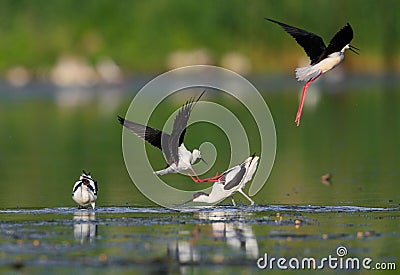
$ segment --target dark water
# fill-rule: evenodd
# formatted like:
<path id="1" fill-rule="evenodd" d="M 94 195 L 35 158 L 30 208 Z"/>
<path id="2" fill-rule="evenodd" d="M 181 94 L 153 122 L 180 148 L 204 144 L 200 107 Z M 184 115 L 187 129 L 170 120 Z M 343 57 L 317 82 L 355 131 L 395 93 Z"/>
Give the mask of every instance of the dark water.
<path id="1" fill-rule="evenodd" d="M 262 270 L 257 267 L 257 260 L 266 253 L 271 257 L 300 258 L 311 257 L 319 260 L 330 255 L 338 258 L 336 250 L 341 245 L 347 249 L 347 254 L 341 258 L 372 258 L 370 266 L 374 268 L 376 263 L 398 263 L 399 247 L 398 225 L 400 216 L 398 209 L 345 206 L 299 206 L 277 205 L 263 206 L 259 205 L 254 207 L 241 206 L 237 207 L 225 206 L 214 207 L 210 209 L 192 209 L 187 212 L 177 212 L 161 208 L 131 207 L 116 207 L 98 208 L 95 212 L 70 208 L 17 209 L 0 211 L 1 222 L 0 245 L 0 269 L 3 274 L 12 274 L 17 271 L 27 274 L 94 274 L 99 272 L 107 274 L 158 273 L 185 274 L 210 274 L 217 273 L 250 274 L 258 271 L 271 272 L 270 268 Z M 350 271 L 343 268 L 329 269 L 326 265 L 324 272 Z M 369 272 L 361 267 L 358 272 Z M 280 271 L 276 265 L 271 270 Z M 386 269 L 382 274 L 391 274 Z"/>

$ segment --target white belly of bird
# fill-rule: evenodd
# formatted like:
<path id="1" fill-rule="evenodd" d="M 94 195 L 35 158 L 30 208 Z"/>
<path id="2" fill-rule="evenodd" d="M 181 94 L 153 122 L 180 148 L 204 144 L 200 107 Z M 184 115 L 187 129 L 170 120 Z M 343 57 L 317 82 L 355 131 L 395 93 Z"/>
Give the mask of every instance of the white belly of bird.
<path id="1" fill-rule="evenodd" d="M 222 200 L 229 197 L 236 192 L 238 188 L 236 187 L 229 190 L 225 190 L 224 187 L 224 185 L 218 182 L 216 183 L 214 183 L 212 190 L 208 197 L 208 201 L 206 201 L 204 202 L 210 203 L 214 203 Z"/>
<path id="2" fill-rule="evenodd" d="M 184 171 L 190 169 L 191 165 L 191 156 L 192 156 L 191 152 L 187 150 L 183 144 L 178 148 L 178 154 L 179 158 L 178 167 L 179 171 Z"/>
<path id="3" fill-rule="evenodd" d="M 299 68 L 296 69 L 296 77 L 298 81 L 309 81 L 310 79 L 318 77 L 321 73 L 324 73 L 330 70 L 342 62 L 344 58 L 344 55 L 339 54 L 335 53 L 336 54 L 332 54 L 323 60 L 316 64 L 303 67 Z"/>
<path id="4" fill-rule="evenodd" d="M 180 160 L 178 164 L 178 169 L 176 170 L 181 171 L 185 171 L 189 169 L 190 169 L 191 165 L 190 162 L 189 162 L 185 160 Z"/>
<path id="5" fill-rule="evenodd" d="M 74 201 L 80 205 L 83 206 L 87 206 L 96 200 L 97 196 L 96 196 L 85 186 L 80 186 L 76 191 L 73 196 Z"/>
<path id="6" fill-rule="evenodd" d="M 323 73 L 330 70 L 339 64 L 343 61 L 344 57 L 343 55 L 337 55 L 333 56 L 330 56 L 313 66 L 317 66 Z"/>

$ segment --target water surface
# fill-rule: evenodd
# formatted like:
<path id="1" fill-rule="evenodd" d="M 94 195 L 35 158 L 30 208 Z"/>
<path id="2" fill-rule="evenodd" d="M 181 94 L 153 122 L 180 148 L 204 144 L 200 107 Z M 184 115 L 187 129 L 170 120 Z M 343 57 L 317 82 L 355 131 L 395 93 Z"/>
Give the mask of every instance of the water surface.
<path id="1" fill-rule="evenodd" d="M 182 212 L 159 208 L 140 193 L 130 179 L 123 160 L 121 145 L 121 128 L 116 117 L 125 114 L 133 94 L 128 92 L 94 88 L 89 91 L 74 93 L 66 101 L 64 92 L 54 87 L 42 94 L 30 90 L 21 96 L 16 89 L 10 94 L 0 93 L 0 148 L 2 148 L 0 160 L 0 273 L 13 274 L 20 271 L 27 274 L 97 274 L 101 271 L 107 274 L 157 273 L 161 272 L 199 274 L 219 273 L 249 274 L 259 270 L 256 265 L 257 259 L 266 253 L 272 257 L 313 257 L 320 258 L 335 255 L 337 247 L 346 246 L 349 256 L 371 258 L 376 262 L 399 262 L 399 212 L 400 194 L 398 186 L 400 155 L 400 110 L 398 106 L 400 95 L 396 86 L 362 85 L 339 86 L 335 91 L 328 88 L 332 85 L 314 85 L 307 98 L 300 128 L 295 126 L 294 119 L 298 103 L 294 84 L 291 88 L 266 85 L 262 95 L 270 107 L 277 130 L 277 151 L 275 165 L 265 187 L 253 198 L 257 206 L 222 206 L 203 209 L 188 209 Z M 192 125 L 186 135 L 188 148 L 195 148 L 205 141 L 212 142 L 218 150 L 216 161 L 203 176 L 210 177 L 226 169 L 231 149 L 227 140 L 213 125 Z M 77 209 L 71 198 L 71 189 L 83 169 L 90 172 L 99 183 L 99 195 L 96 212 Z M 256 135 L 256 125 L 247 122 L 249 116 L 241 106 L 224 95 L 209 95 L 208 100 L 222 104 L 236 114 L 248 130 L 252 152 L 259 151 Z M 161 128 L 169 115 L 185 102 L 181 94 L 170 99 L 157 110 L 157 116 L 151 120 L 152 126 Z M 187 190 L 197 190 L 202 188 L 183 175 L 167 175 L 162 178 L 170 185 Z M 149 160 L 155 169 L 165 168 L 163 156 L 158 150 L 148 147 Z M 321 184 L 320 177 L 329 172 L 332 176 L 332 185 Z M 238 193 L 234 199 L 238 204 L 248 203 Z"/>
<path id="2" fill-rule="evenodd" d="M 231 272 L 235 274 L 250 273 L 261 271 L 257 266 L 257 260 L 266 253 L 271 257 L 312 257 L 318 259 L 331 255 L 337 257 L 336 248 L 343 245 L 348 251 L 347 257 L 371 258 L 374 262 L 398 262 L 399 246 L 398 226 L 400 217 L 398 208 L 377 208 L 346 206 L 322 206 L 258 205 L 251 207 L 242 205 L 237 207 L 221 206 L 204 209 L 199 208 L 184 212 L 151 207 L 115 207 L 99 208 L 95 211 L 70 208 L 8 209 L 0 211 L 1 224 L 0 243 L 0 261 L 1 271 L 6 274 L 19 270 L 29 274 L 69 274 L 76 273 L 93 274 L 100 271 L 106 274 L 157 273 L 190 274 L 197 273 L 206 274 Z M 324 272 L 333 273 L 329 268 L 324 268 Z M 273 270 L 278 272 L 276 265 Z"/>

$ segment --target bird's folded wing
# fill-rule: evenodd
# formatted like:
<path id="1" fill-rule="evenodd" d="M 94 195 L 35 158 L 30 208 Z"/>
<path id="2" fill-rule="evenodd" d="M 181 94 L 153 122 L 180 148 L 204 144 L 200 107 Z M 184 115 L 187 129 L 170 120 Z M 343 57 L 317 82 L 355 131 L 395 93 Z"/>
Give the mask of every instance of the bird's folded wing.
<path id="1" fill-rule="evenodd" d="M 229 174 L 227 175 L 226 180 L 224 187 L 225 190 L 229 190 L 235 187 L 240 184 L 246 171 L 246 169 L 243 165 L 240 169 L 237 169 L 237 174 L 236 171 L 236 169 L 231 171 L 233 172 L 231 173 L 236 173 L 231 179 L 229 176 Z M 239 166 L 237 167 L 239 168 Z"/>

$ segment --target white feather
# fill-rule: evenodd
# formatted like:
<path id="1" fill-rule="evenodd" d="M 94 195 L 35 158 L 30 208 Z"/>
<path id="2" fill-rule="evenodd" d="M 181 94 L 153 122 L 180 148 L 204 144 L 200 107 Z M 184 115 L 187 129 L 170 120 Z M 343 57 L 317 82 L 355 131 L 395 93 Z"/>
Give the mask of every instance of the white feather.
<path id="1" fill-rule="evenodd" d="M 244 189 L 246 183 L 251 180 L 256 170 L 258 163 L 259 157 L 256 156 L 247 158 L 242 164 L 233 167 L 224 172 L 225 176 L 225 181 L 217 181 L 213 186 L 211 191 L 209 195 L 203 194 L 198 195 L 200 196 L 194 196 L 193 202 L 198 202 L 213 203 L 218 202 L 224 199 L 233 195 L 238 191 L 246 197 L 251 203 L 252 206 L 255 202 L 243 192 L 243 187 Z M 243 164 L 246 170 L 245 173 L 239 183 L 233 187 L 229 189 L 224 188 L 227 184 L 235 178 L 240 171 Z"/>
<path id="2" fill-rule="evenodd" d="M 78 204 L 83 207 L 85 207 L 91 205 L 94 210 L 95 208 L 95 202 L 97 199 L 97 189 L 94 181 L 91 176 L 86 174 L 82 173 L 78 181 L 74 184 L 73 188 L 72 199 Z M 87 180 L 90 187 L 86 185 L 81 181 L 83 180 Z M 76 186 L 81 185 L 78 187 Z"/>
<path id="3" fill-rule="evenodd" d="M 308 65 L 308 66 L 297 68 L 296 69 L 296 77 L 298 81 L 308 81 L 313 78 L 318 76 L 318 75 L 323 72 L 316 66 L 314 65 Z"/>

